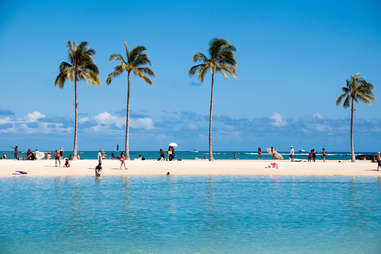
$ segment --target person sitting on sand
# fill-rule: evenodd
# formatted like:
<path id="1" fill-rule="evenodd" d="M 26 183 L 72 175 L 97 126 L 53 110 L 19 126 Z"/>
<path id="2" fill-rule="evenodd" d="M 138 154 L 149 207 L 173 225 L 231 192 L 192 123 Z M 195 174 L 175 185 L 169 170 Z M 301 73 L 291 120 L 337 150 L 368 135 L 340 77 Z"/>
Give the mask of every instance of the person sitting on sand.
<path id="1" fill-rule="evenodd" d="M 65 168 L 69 168 L 70 166 L 69 159 L 67 158 L 65 158 L 65 162 L 64 166 Z"/>
<path id="2" fill-rule="evenodd" d="M 121 152 L 120 159 L 121 163 L 120 168 L 121 170 L 123 165 L 124 167 L 125 171 L 127 169 L 125 163 L 125 158 L 126 160 L 124 152 Z"/>
<path id="3" fill-rule="evenodd" d="M 26 154 L 27 158 L 27 160 L 33 160 L 33 156 L 34 156 L 31 150 L 29 149 L 28 149 Z"/>
<path id="4" fill-rule="evenodd" d="M 45 153 L 45 158 L 46 160 L 50 160 L 51 158 L 51 152 L 47 152 L 49 153 Z"/>
<path id="5" fill-rule="evenodd" d="M 101 164 L 98 164 L 95 168 L 95 175 L 96 177 L 100 177 L 102 173 L 102 168 Z"/>
<path id="6" fill-rule="evenodd" d="M 69 156 L 69 160 L 73 160 L 73 155 L 71 153 Z"/>
<path id="7" fill-rule="evenodd" d="M 7 159 L 7 157 L 5 153 L 3 151 L 2 155 L 2 159 Z"/>
<path id="8" fill-rule="evenodd" d="M 381 157 L 380 152 L 378 152 L 376 158 L 376 160 L 378 164 L 377 171 L 379 171 L 379 169 L 381 166 Z"/>

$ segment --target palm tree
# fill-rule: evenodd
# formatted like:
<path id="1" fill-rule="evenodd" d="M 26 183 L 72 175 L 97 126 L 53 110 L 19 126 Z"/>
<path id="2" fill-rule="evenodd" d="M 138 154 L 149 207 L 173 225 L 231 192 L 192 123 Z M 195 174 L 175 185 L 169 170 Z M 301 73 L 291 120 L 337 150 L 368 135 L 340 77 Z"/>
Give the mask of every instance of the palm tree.
<path id="1" fill-rule="evenodd" d="M 151 66 L 151 62 L 146 53 L 142 53 L 147 49 L 143 46 L 138 46 L 130 51 L 127 46 L 126 41 L 124 41 L 125 50 L 126 58 L 119 54 L 112 54 L 109 59 L 111 61 L 115 60 L 120 62 L 114 67 L 114 71 L 108 75 L 106 82 L 108 84 L 112 83 L 112 79 L 118 76 L 123 72 L 127 72 L 128 80 L 127 98 L 126 121 L 125 146 L 126 159 L 130 159 L 129 152 L 129 125 L 130 103 L 130 77 L 131 73 L 135 74 L 142 79 L 147 83 L 152 86 L 152 82 L 147 76 L 155 77 L 155 74 L 147 65 Z"/>
<path id="2" fill-rule="evenodd" d="M 219 72 L 228 80 L 228 75 L 232 76 L 236 79 L 236 61 L 233 53 L 237 49 L 227 41 L 223 39 L 216 38 L 211 40 L 209 47 L 209 58 L 201 52 L 196 53 L 193 57 L 193 61 L 198 64 L 191 67 L 189 71 L 189 75 L 192 76 L 197 72 L 199 81 L 203 82 L 206 74 L 209 70 L 211 73 L 211 91 L 210 104 L 209 127 L 209 161 L 213 160 L 212 145 L 212 122 L 213 100 L 214 78 L 215 74 Z"/>
<path id="3" fill-rule="evenodd" d="M 69 53 L 69 63 L 64 61 L 60 63 L 59 69 L 59 73 L 55 81 L 55 85 L 60 88 L 64 88 L 64 84 L 67 79 L 71 82 L 75 81 L 74 82 L 75 98 L 75 114 L 73 156 L 75 160 L 77 157 L 77 146 L 78 124 L 78 111 L 77 88 L 77 82 L 83 80 L 89 87 L 89 81 L 94 84 L 100 85 L 99 70 L 93 58 L 92 58 L 96 51 L 88 48 L 88 42 L 84 41 L 78 45 L 74 42 L 68 41 L 67 45 Z"/>
<path id="4" fill-rule="evenodd" d="M 352 154 L 351 161 L 355 162 L 354 144 L 353 139 L 353 133 L 354 111 L 354 102 L 358 103 L 360 100 L 367 104 L 371 104 L 371 101 L 376 101 L 373 91 L 373 85 L 361 77 L 359 73 L 350 76 L 350 80 L 346 80 L 346 86 L 342 87 L 343 94 L 338 97 L 336 101 L 336 105 L 338 106 L 344 98 L 344 102 L 343 105 L 345 109 L 351 106 L 350 134 L 351 154 Z"/>

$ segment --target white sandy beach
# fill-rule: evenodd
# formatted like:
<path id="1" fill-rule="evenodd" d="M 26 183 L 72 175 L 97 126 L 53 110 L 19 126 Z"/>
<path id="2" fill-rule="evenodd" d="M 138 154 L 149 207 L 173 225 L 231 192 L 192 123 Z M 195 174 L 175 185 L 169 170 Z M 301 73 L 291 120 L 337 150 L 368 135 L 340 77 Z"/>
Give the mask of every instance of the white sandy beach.
<path id="1" fill-rule="evenodd" d="M 127 161 L 126 164 L 129 170 L 119 170 L 120 160 L 103 160 L 103 175 L 164 175 L 169 171 L 171 175 L 290 175 L 343 176 L 376 176 L 381 177 L 381 171 L 377 171 L 377 164 L 369 161 L 358 161 L 354 163 L 347 161 L 306 162 L 274 161 L 279 164 L 279 169 L 269 168 L 270 160 L 218 160 L 210 162 L 205 160 L 162 161 L 147 160 L 143 161 Z M 11 174 L 18 169 L 29 173 L 21 177 L 45 176 L 94 176 L 94 168 L 97 164 L 97 160 L 87 160 L 71 161 L 71 168 L 54 167 L 54 160 L 23 161 L 9 160 L 0 160 L 0 177 L 20 177 Z"/>

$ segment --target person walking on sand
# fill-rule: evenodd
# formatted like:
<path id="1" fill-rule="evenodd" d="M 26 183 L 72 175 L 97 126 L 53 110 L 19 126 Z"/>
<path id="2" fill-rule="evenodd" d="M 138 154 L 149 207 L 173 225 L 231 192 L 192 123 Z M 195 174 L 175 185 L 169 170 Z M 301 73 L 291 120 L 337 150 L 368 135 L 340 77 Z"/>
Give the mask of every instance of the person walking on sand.
<path id="1" fill-rule="evenodd" d="M 380 152 L 378 152 L 376 158 L 377 164 L 378 162 L 377 171 L 379 171 L 379 169 L 381 166 L 381 157 Z"/>
<path id="2" fill-rule="evenodd" d="M 262 151 L 260 147 L 259 146 L 257 151 L 258 155 L 258 160 L 260 160 L 261 159 Z"/>
<path id="3" fill-rule="evenodd" d="M 60 168 L 61 164 L 60 159 L 60 155 L 58 151 L 56 149 L 54 153 L 55 163 L 55 167 L 57 167 L 57 161 L 59 165 Z"/>
<path id="4" fill-rule="evenodd" d="M 322 153 L 321 156 L 324 163 L 326 158 L 326 153 L 325 148 L 322 148 Z"/>
<path id="5" fill-rule="evenodd" d="M 125 163 L 125 158 L 126 160 L 124 152 L 121 152 L 120 159 L 121 163 L 120 168 L 121 170 L 123 165 L 124 167 L 125 171 L 127 169 Z"/>
<path id="6" fill-rule="evenodd" d="M 294 160 L 294 148 L 292 145 L 290 148 L 290 159 L 292 163 Z"/>

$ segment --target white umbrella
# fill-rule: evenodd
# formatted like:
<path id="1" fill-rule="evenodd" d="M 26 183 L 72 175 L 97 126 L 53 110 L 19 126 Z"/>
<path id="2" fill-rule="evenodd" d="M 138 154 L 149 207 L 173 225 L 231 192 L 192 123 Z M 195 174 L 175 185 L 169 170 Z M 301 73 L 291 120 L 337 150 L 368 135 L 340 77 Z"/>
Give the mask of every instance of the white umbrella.
<path id="1" fill-rule="evenodd" d="M 177 147 L 178 145 L 176 143 L 172 142 L 168 144 L 170 145 L 168 146 Z"/>

